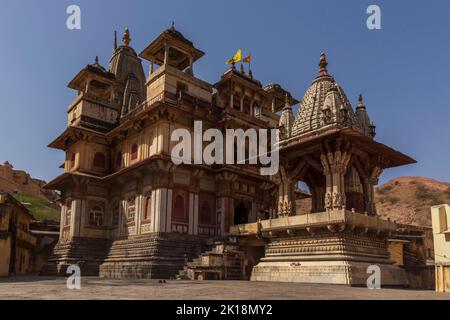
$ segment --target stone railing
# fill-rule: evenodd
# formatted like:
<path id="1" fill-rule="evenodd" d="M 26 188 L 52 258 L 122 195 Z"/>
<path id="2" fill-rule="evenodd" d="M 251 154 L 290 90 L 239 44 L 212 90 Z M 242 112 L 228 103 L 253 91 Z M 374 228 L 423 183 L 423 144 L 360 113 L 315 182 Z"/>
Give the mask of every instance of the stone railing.
<path id="1" fill-rule="evenodd" d="M 384 220 L 377 216 L 371 216 L 345 210 L 331 210 L 333 211 L 283 217 L 260 221 L 260 230 L 258 230 L 258 223 L 238 225 L 230 227 L 230 234 L 237 236 L 256 235 L 259 231 L 266 235 L 270 233 L 289 233 L 298 230 L 309 230 L 313 228 L 327 228 L 331 230 L 335 228 L 359 228 L 368 231 L 374 231 L 378 233 L 394 233 L 397 228 L 396 223 L 390 220 Z"/>

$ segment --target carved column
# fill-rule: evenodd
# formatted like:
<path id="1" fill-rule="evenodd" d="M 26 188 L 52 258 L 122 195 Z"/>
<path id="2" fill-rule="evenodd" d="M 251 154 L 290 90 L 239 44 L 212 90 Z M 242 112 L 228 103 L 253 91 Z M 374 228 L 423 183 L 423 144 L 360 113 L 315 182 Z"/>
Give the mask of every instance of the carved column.
<path id="1" fill-rule="evenodd" d="M 324 169 L 323 172 L 326 178 L 325 207 L 326 210 L 337 209 L 345 209 L 345 188 L 344 179 L 351 156 L 350 152 L 344 151 L 340 151 L 339 146 L 340 143 L 337 143 L 336 152 L 328 151 L 327 154 L 323 153 L 321 155 L 321 161 Z"/>
<path id="2" fill-rule="evenodd" d="M 295 214 L 294 191 L 294 184 L 291 178 L 287 175 L 284 167 L 280 165 L 279 174 L 274 177 L 275 183 L 279 186 L 278 199 L 278 216 L 290 216 Z"/>
<path id="3" fill-rule="evenodd" d="M 221 217 L 220 226 L 221 234 L 228 234 L 229 232 L 230 226 L 234 224 L 234 211 L 232 194 L 233 186 L 234 181 L 237 179 L 237 175 L 228 172 L 224 172 L 216 177 L 218 186 L 217 185 L 218 195 L 217 193 L 218 201 L 218 208 L 220 211 L 220 219 Z"/>
<path id="4" fill-rule="evenodd" d="M 367 200 L 367 204 L 366 204 L 368 208 L 367 212 L 372 215 L 376 215 L 377 214 L 374 199 L 374 191 L 375 185 L 377 185 L 379 181 L 379 178 L 383 170 L 380 166 L 375 166 L 372 170 L 368 179 Z"/>

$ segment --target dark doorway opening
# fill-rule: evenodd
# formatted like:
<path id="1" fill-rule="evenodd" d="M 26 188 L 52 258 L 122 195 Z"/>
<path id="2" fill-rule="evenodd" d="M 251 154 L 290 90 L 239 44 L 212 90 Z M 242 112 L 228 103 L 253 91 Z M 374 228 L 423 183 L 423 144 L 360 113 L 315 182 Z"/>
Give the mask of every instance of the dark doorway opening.
<path id="1" fill-rule="evenodd" d="M 241 202 L 235 207 L 234 214 L 234 225 L 243 224 L 249 223 L 248 222 L 248 217 L 249 211 L 245 204 L 242 202 Z"/>

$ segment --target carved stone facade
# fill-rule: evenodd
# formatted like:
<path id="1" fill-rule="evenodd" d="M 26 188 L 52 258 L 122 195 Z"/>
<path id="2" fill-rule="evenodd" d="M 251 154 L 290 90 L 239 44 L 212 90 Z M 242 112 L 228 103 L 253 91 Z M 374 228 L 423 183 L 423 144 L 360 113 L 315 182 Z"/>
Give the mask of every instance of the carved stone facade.
<path id="1" fill-rule="evenodd" d="M 61 239 L 43 274 L 62 273 L 69 264 L 80 264 L 86 274 L 108 277 L 136 277 L 167 278 L 175 276 L 191 259 L 208 249 L 207 244 L 219 240 L 236 250 L 232 265 L 240 265 L 246 270 L 240 273 L 254 280 L 363 284 L 368 264 L 380 264 L 384 273 L 385 284 L 405 285 L 405 277 L 401 270 L 390 263 L 386 245 L 387 237 L 395 231 L 395 223 L 377 218 L 374 203 L 374 188 L 383 169 L 415 162 L 414 160 L 374 140 L 375 130 L 361 97 L 355 112 L 343 90 L 328 73 L 326 57 L 321 54 L 319 74 L 305 94 L 295 119 L 291 107 L 299 102 L 277 84 L 264 86 L 249 73 L 231 66 L 214 85 L 194 77 L 194 62 L 205 55 L 173 27 L 162 33 L 138 56 L 130 46 L 130 32 L 125 30 L 122 46 L 115 45 L 109 68 L 102 67 L 98 60 L 84 68 L 68 86 L 79 92 L 68 111 L 68 128 L 49 146 L 66 151 L 65 172 L 48 184 L 47 188 L 60 190 L 63 205 L 61 215 Z M 175 129 L 183 129 L 195 137 L 194 121 L 202 120 L 202 130 L 217 128 L 223 132 L 227 129 L 280 129 L 279 149 L 280 155 L 279 171 L 274 176 L 262 176 L 256 164 L 174 164 L 170 155 L 176 143 L 170 140 Z M 311 212 L 300 214 L 296 210 L 299 181 L 308 185 L 311 199 Z M 203 255 L 209 262 L 214 256 L 223 262 L 229 252 L 213 251 Z M 185 273 L 207 272 L 197 259 Z M 140 58 L 150 61 L 150 71 L 145 79 Z M 234 158 L 237 152 L 231 148 L 223 152 Z M 266 244 L 265 258 L 258 261 Z M 193 155 L 182 154 L 182 158 L 194 159 Z"/>
<path id="2" fill-rule="evenodd" d="M 60 190 L 62 203 L 61 222 L 61 238 L 43 274 L 64 273 L 67 266 L 74 263 L 81 265 L 85 274 L 113 277 L 172 277 L 183 267 L 186 258 L 191 259 L 209 239 L 219 239 L 227 236 L 230 226 L 241 223 L 255 222 L 262 212 L 276 213 L 275 194 L 276 187 L 269 177 L 260 175 L 258 165 L 247 164 L 239 165 L 174 165 L 170 155 L 176 143 L 170 140 L 175 129 L 185 129 L 194 136 L 194 121 L 202 121 L 204 131 L 210 128 L 227 129 L 265 129 L 277 127 L 280 118 L 276 113 L 288 103 L 297 103 L 290 94 L 277 85 L 272 84 L 265 87 L 250 74 L 232 68 L 226 71 L 214 86 L 194 76 L 194 63 L 205 54 L 173 27 L 162 32 L 139 56 L 130 45 L 131 39 L 129 30 L 125 30 L 122 45 L 118 46 L 115 39 L 113 53 L 108 68 L 103 67 L 97 57 L 94 63 L 83 68 L 70 83 L 69 87 L 78 91 L 78 95 L 68 110 L 68 128 L 49 146 L 66 152 L 64 172 L 48 184 L 47 188 Z M 140 59 L 149 60 L 150 72 L 145 76 Z"/>

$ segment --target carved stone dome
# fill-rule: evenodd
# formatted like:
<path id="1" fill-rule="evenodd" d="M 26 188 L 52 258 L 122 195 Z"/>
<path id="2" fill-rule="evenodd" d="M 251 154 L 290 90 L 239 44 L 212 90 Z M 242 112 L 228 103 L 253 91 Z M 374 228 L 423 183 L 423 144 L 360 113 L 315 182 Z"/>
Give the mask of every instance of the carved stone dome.
<path id="1" fill-rule="evenodd" d="M 352 107 L 345 93 L 332 76 L 328 74 L 326 57 L 323 53 L 320 58 L 320 67 L 319 74 L 308 89 L 300 103 L 299 109 L 295 118 L 292 130 L 292 136 L 301 135 L 317 131 L 324 130 L 329 127 L 337 126 L 344 127 L 350 127 L 363 133 L 363 131 Z"/>

